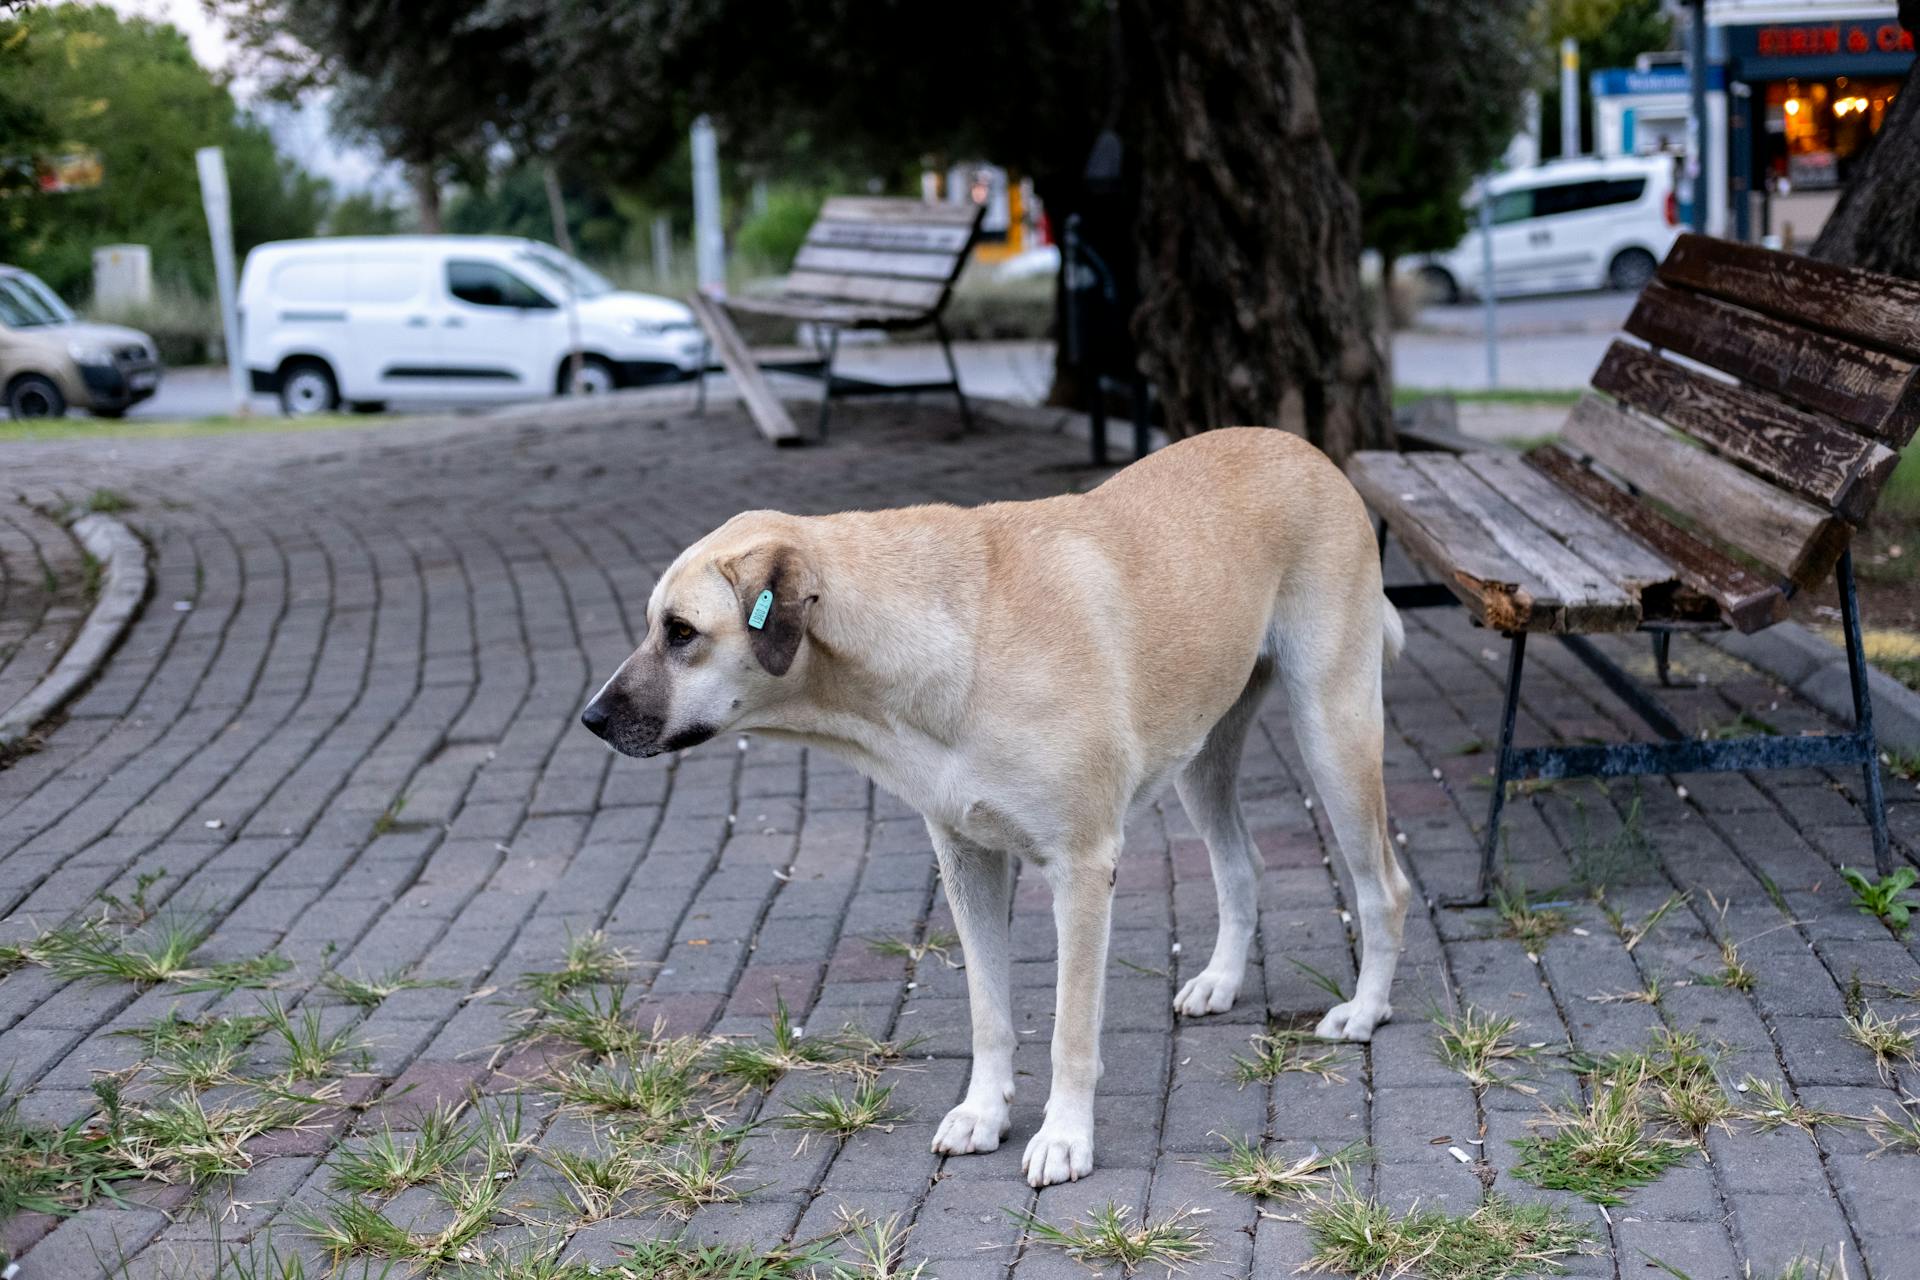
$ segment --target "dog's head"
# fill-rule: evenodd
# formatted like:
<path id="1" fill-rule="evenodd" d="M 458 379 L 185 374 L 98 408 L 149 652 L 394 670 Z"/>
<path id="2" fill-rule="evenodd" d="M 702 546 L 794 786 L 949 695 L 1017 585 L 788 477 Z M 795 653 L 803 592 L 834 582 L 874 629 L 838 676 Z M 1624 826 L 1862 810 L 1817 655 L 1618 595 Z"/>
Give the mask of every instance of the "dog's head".
<path id="1" fill-rule="evenodd" d="M 808 618 L 819 598 L 819 583 L 809 563 L 799 520 L 771 512 L 752 512 L 738 516 L 682 553 L 654 588 L 647 609 L 647 631 L 640 644 L 586 706 L 581 722 L 623 754 L 646 757 L 699 744 L 730 728 L 747 723 L 805 680 Z"/>

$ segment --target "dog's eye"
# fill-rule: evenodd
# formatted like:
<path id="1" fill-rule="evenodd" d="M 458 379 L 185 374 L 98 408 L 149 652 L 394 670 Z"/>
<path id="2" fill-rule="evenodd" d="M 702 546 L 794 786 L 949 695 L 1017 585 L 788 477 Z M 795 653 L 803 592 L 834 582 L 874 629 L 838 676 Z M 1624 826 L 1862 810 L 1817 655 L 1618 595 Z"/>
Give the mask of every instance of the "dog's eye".
<path id="1" fill-rule="evenodd" d="M 683 620 L 674 619 L 665 623 L 665 635 L 670 646 L 681 647 L 691 642 L 699 633 Z"/>

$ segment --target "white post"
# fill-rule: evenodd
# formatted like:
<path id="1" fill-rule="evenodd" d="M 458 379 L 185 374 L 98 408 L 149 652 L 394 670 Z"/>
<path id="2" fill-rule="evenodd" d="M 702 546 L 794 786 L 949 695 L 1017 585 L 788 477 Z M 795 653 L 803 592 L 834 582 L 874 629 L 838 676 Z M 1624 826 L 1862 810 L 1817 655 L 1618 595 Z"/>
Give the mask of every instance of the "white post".
<path id="1" fill-rule="evenodd" d="M 1489 390 L 1498 389 L 1498 351 L 1497 306 L 1495 287 L 1495 257 L 1493 243 L 1493 198 L 1490 188 L 1490 174 L 1482 176 L 1479 212 L 1479 226 L 1482 244 L 1483 273 L 1482 278 L 1483 321 L 1487 386 Z"/>
<path id="2" fill-rule="evenodd" d="M 226 355 L 236 416 L 247 416 L 250 411 L 250 388 L 237 312 L 235 256 L 232 236 L 229 191 L 222 150 L 218 146 L 197 149 L 196 158 L 205 214 L 210 234 Z"/>
<path id="3" fill-rule="evenodd" d="M 1578 75 L 1580 59 L 1577 41 L 1570 37 L 1563 39 L 1560 46 L 1561 140 L 1561 153 L 1564 159 L 1581 155 Z"/>
<path id="4" fill-rule="evenodd" d="M 725 263 L 716 136 L 709 117 L 702 115 L 694 121 L 691 132 L 697 284 L 704 293 L 725 295 Z"/>
<path id="5" fill-rule="evenodd" d="M 656 286 L 663 288 L 668 285 L 672 269 L 672 249 L 671 220 L 666 214 L 655 216 L 651 225 L 651 249 Z"/>

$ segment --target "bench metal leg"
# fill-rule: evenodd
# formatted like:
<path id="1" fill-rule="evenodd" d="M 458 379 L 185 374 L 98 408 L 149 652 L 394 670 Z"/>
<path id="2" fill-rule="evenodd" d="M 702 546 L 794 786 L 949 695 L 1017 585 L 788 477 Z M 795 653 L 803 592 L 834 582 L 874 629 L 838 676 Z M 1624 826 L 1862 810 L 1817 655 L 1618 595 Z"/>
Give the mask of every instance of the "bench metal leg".
<path id="1" fill-rule="evenodd" d="M 1651 633 L 1652 647 L 1658 682 L 1663 687 L 1671 687 L 1670 670 L 1670 656 L 1671 632 L 1666 630 L 1656 630 Z"/>
<path id="2" fill-rule="evenodd" d="M 1518 776 L 1513 766 L 1513 738 L 1528 633 L 1518 632 L 1510 635 L 1510 651 L 1503 710 L 1487 819 L 1481 846 L 1481 857 L 1475 892 L 1470 897 L 1448 900 L 1443 906 L 1481 906 L 1488 901 L 1495 878 L 1502 816 L 1505 804 L 1507 785 Z"/>
<path id="3" fill-rule="evenodd" d="M 1836 569 L 1855 718 L 1855 730 L 1866 746 L 1866 755 L 1862 764 L 1869 821 L 1871 825 L 1877 873 L 1884 878 L 1893 870 L 1878 752 L 1873 726 L 1867 666 L 1860 631 L 1856 588 L 1850 548 L 1840 558 Z"/>
<path id="4" fill-rule="evenodd" d="M 836 326 L 827 330 L 827 340 L 821 377 L 823 389 L 817 422 L 817 436 L 823 443 L 827 438 L 831 404 L 834 392 L 834 378 L 833 365 L 837 350 L 839 330 Z"/>
<path id="5" fill-rule="evenodd" d="M 951 349 L 950 341 L 941 317 L 935 316 L 933 322 L 958 404 L 963 433 L 970 432 L 973 428 L 969 404 L 962 389 L 956 361 Z"/>

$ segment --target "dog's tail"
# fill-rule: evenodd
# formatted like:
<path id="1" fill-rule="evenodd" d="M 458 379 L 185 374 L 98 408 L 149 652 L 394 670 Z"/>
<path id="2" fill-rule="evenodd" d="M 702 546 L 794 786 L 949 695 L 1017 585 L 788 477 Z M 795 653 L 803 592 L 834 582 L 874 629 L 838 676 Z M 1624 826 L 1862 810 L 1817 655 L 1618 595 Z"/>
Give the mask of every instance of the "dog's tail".
<path id="1" fill-rule="evenodd" d="M 1397 610 L 1391 603 L 1383 601 L 1383 655 L 1385 664 L 1390 666 L 1401 656 L 1405 643 L 1405 634 L 1403 622 Z"/>

